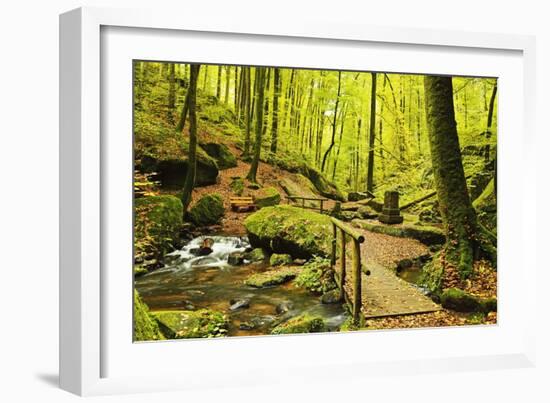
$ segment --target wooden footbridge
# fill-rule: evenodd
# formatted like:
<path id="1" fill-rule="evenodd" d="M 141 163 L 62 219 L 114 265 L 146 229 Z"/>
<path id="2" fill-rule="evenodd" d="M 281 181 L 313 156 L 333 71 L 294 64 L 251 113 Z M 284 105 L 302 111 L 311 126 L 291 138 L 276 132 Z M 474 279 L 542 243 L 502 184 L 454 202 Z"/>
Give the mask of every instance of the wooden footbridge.
<path id="1" fill-rule="evenodd" d="M 442 309 L 427 297 L 417 288 L 396 276 L 392 270 L 366 257 L 368 252 L 365 243 L 366 237 L 365 231 L 356 229 L 341 221 L 331 217 L 333 230 L 332 239 L 332 252 L 331 263 L 335 271 L 335 276 L 340 292 L 341 301 L 349 305 L 355 323 L 359 324 L 362 316 L 368 318 L 392 316 L 432 312 Z M 349 248 L 351 251 L 351 264 L 347 264 Z"/>

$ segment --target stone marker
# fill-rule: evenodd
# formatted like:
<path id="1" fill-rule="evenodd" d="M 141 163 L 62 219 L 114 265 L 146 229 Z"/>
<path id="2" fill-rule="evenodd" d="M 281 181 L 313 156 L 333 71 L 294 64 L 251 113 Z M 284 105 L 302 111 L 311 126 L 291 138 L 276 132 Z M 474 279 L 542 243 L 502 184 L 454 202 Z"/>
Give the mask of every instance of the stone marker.
<path id="1" fill-rule="evenodd" d="M 400 214 L 399 203 L 399 193 L 396 191 L 386 191 L 384 198 L 384 205 L 381 213 L 378 218 L 380 222 L 387 224 L 397 224 L 403 222 L 403 218 Z"/>

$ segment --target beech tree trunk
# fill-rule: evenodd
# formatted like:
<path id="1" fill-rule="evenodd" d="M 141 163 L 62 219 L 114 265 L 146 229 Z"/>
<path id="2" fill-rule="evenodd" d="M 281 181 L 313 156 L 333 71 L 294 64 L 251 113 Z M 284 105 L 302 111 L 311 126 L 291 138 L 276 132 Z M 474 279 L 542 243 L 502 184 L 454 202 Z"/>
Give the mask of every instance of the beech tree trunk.
<path id="1" fill-rule="evenodd" d="M 196 159 L 197 145 L 197 133 L 196 110 L 196 96 L 197 82 L 200 66 L 197 64 L 191 64 L 191 74 L 187 99 L 188 97 L 189 117 L 190 122 L 189 137 L 189 142 L 188 165 L 186 176 L 182 193 L 182 201 L 184 214 L 185 214 L 191 201 L 191 197 L 195 182 L 197 158 Z"/>
<path id="2" fill-rule="evenodd" d="M 432 163 L 440 210 L 446 231 L 447 241 L 444 258 L 446 262 L 456 267 L 462 278 L 466 278 L 471 274 L 476 245 L 477 231 L 477 219 L 469 197 L 462 163 L 453 102 L 452 77 L 427 76 L 424 78 L 426 115 Z"/>
<path id="3" fill-rule="evenodd" d="M 321 171 L 324 172 L 327 159 L 335 144 L 335 139 L 337 119 L 337 115 L 339 103 L 340 94 L 341 90 L 341 70 L 338 73 L 338 87 L 336 100 L 335 104 L 333 120 L 332 125 L 332 132 L 331 143 L 325 153 L 322 162 L 321 167 Z"/>
<path id="4" fill-rule="evenodd" d="M 255 75 L 256 89 L 256 104 L 255 135 L 255 139 L 253 159 L 247 177 L 249 181 L 256 183 L 258 179 L 256 179 L 261 150 L 263 123 L 264 97 L 265 85 L 265 67 L 257 67 Z"/>
<path id="5" fill-rule="evenodd" d="M 273 100 L 272 115 L 271 138 L 271 142 L 270 149 L 272 153 L 277 153 L 278 129 L 278 120 L 279 108 L 278 103 L 280 92 L 280 73 L 279 68 L 274 68 L 274 89 Z"/>
<path id="6" fill-rule="evenodd" d="M 168 118 L 169 122 L 173 124 L 174 119 L 175 97 L 175 64 L 171 62 L 169 73 L 169 85 L 168 108 Z"/>
<path id="7" fill-rule="evenodd" d="M 375 135 L 376 111 L 376 88 L 377 78 L 376 73 L 372 72 L 371 75 L 372 80 L 371 89 L 370 117 L 369 136 L 369 148 L 368 157 L 367 178 L 367 182 L 366 187 L 368 192 L 373 193 L 374 184 L 373 180 L 374 176 L 374 157 Z"/>

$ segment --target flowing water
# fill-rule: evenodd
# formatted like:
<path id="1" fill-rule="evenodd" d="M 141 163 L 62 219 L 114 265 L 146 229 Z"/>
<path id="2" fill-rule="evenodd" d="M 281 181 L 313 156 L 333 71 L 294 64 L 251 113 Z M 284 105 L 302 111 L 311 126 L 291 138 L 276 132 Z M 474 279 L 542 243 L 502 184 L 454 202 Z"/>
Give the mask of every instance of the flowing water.
<path id="1" fill-rule="evenodd" d="M 330 330 L 336 329 L 347 319 L 347 313 L 341 304 L 321 304 L 318 297 L 305 290 L 296 287 L 292 282 L 274 287 L 258 289 L 247 286 L 242 282 L 250 275 L 272 269 L 267 263 L 247 263 L 234 267 L 227 262 L 229 254 L 233 252 L 243 252 L 250 247 L 247 237 L 217 236 L 205 236 L 196 238 L 183 248 L 166 256 L 167 265 L 163 268 L 136 279 L 135 285 L 140 294 L 151 310 L 174 310 L 178 309 L 189 310 L 206 308 L 224 312 L 229 317 L 230 323 L 228 335 L 233 336 L 268 334 L 275 325 L 291 317 L 304 313 L 322 316 Z M 205 237 L 214 240 L 211 254 L 204 256 L 195 256 L 191 251 L 200 246 Z M 230 311 L 230 300 L 250 299 L 250 307 Z M 248 330 L 241 329 L 241 325 L 254 328 Z M 277 306 L 286 312 L 278 314 Z"/>

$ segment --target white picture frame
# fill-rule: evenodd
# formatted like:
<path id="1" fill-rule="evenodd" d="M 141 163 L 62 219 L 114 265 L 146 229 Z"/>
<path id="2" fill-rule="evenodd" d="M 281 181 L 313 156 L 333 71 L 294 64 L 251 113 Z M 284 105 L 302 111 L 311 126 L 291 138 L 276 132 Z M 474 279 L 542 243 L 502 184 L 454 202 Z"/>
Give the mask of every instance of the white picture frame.
<path id="1" fill-rule="evenodd" d="M 535 40 L 530 36 L 374 27 L 322 21 L 303 21 L 299 24 L 246 20 L 220 20 L 198 16 L 183 23 L 176 13 L 148 10 L 122 10 L 98 8 L 80 8 L 60 16 L 60 384 L 62 388 L 80 395 L 145 392 L 216 386 L 261 384 L 296 379 L 321 380 L 330 377 L 344 378 L 373 375 L 521 367 L 532 366 L 535 358 L 534 323 L 526 312 L 534 312 L 535 285 L 526 278 L 535 278 L 537 269 L 533 255 L 527 254 L 527 234 L 535 235 L 534 222 L 520 219 L 530 211 L 523 191 L 514 196 L 505 185 L 499 187 L 499 263 L 499 304 L 499 325 L 485 328 L 427 329 L 415 331 L 358 332 L 334 335 L 241 338 L 230 340 L 172 342 L 133 344 L 124 311 L 131 319 L 131 294 L 124 291 L 120 300 L 111 296 L 117 280 L 108 269 L 111 258 L 131 266 L 127 250 L 120 256 L 111 256 L 113 245 L 107 238 L 127 249 L 132 227 L 124 219 L 111 234 L 110 226 L 124 209 L 122 216 L 131 218 L 131 201 L 126 193 L 114 194 L 124 178 L 124 163 L 131 154 L 131 128 L 128 124 L 127 88 L 129 69 L 119 63 L 140 56 L 156 60 L 189 61 L 170 53 L 173 42 L 192 34 L 189 41 L 205 39 L 203 51 L 194 51 L 193 61 L 248 64 L 277 63 L 277 46 L 297 47 L 286 56 L 285 63 L 292 63 L 292 57 L 303 57 L 296 67 L 334 67 L 338 61 L 316 59 L 314 48 L 320 45 L 337 52 L 340 47 L 347 67 L 400 71 L 397 59 L 406 55 L 409 63 L 404 72 L 449 74 L 470 71 L 461 51 L 485 61 L 476 68 L 478 75 L 490 75 L 494 69 L 501 69 L 505 79 L 499 102 L 499 178 L 509 176 L 526 188 L 534 186 L 534 162 L 532 158 L 535 87 Z M 184 350 L 193 373 L 170 364 L 162 375 L 132 370 L 132 357 L 160 362 Z M 320 345 L 330 348 L 338 346 L 345 352 L 361 351 L 344 359 L 316 360 L 313 349 Z M 423 340 L 434 349 L 413 354 L 388 348 L 406 339 Z M 249 58 L 240 54 L 236 42 L 223 54 L 223 45 L 239 40 L 254 51 Z M 509 171 L 504 164 L 514 150 L 521 155 L 516 173 Z M 380 57 L 369 63 L 349 55 L 367 52 L 380 52 Z M 131 37 L 139 34 L 144 49 L 155 47 L 157 53 L 140 53 Z M 240 366 L 247 371 L 246 380 L 226 370 Z M 112 165 L 113 150 L 123 151 L 122 163 Z M 409 51 L 425 54 L 432 66 L 426 68 L 426 59 L 410 57 Z M 124 130 L 119 142 L 112 142 L 114 127 Z M 125 116 L 110 121 L 112 114 L 106 103 Z M 502 247 L 516 241 L 516 256 Z M 293 352 L 284 361 L 277 358 L 282 349 Z M 253 49 L 253 45 L 273 47 L 271 52 Z M 506 112 L 515 108 L 520 111 L 507 121 Z M 477 346 L 467 346 L 470 340 L 481 340 Z M 433 57 L 433 51 L 447 55 L 439 59 Z M 131 278 L 130 271 L 117 279 Z M 506 267 L 515 265 L 517 272 L 513 273 Z M 512 127 L 518 138 L 512 137 Z"/>

